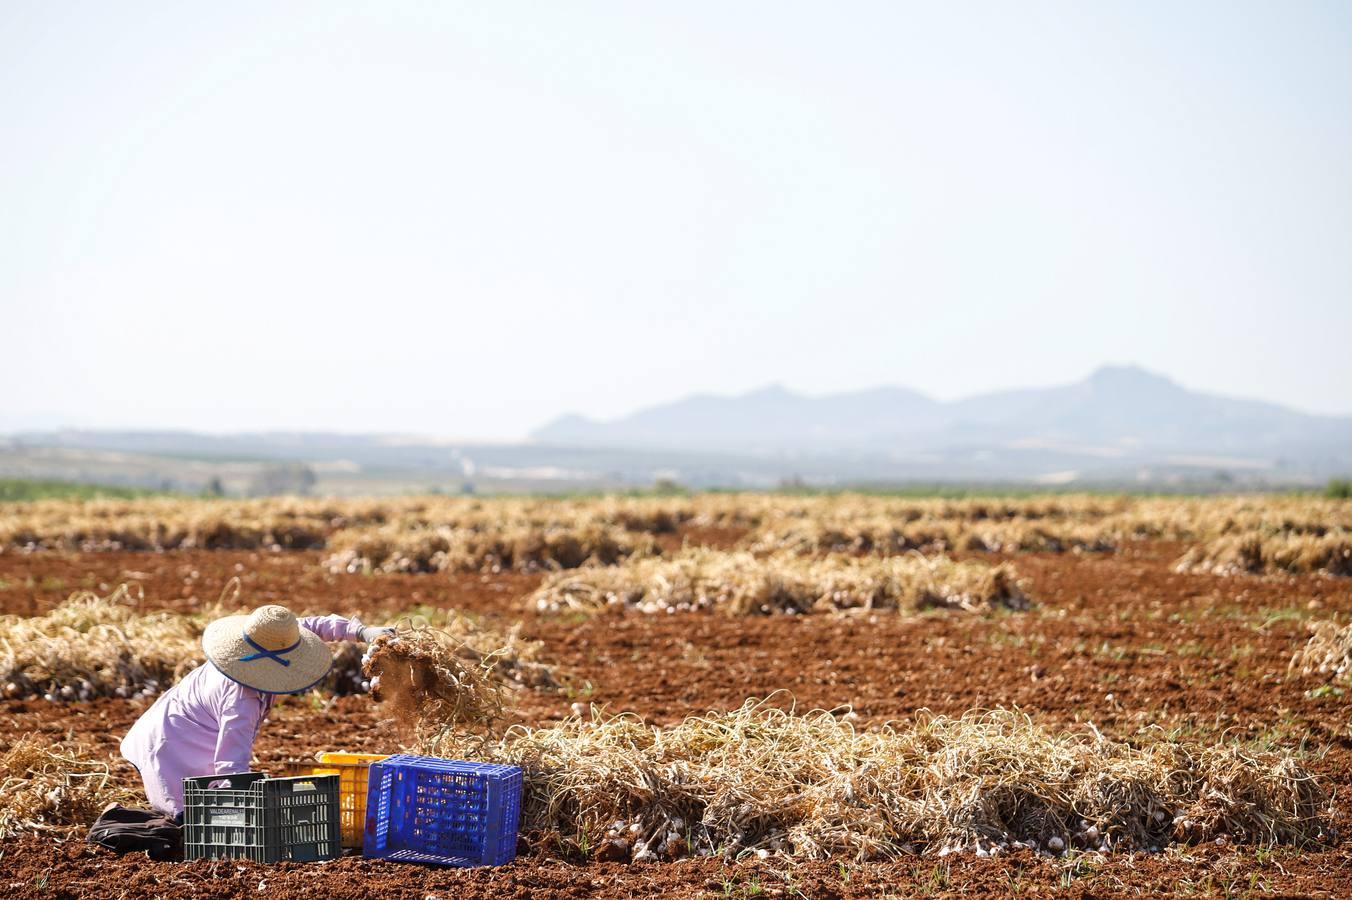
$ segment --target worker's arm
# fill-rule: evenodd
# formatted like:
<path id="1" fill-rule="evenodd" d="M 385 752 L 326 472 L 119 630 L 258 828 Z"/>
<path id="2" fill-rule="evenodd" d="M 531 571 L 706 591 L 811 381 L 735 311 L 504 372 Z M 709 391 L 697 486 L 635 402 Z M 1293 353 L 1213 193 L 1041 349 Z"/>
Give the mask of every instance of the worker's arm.
<path id="1" fill-rule="evenodd" d="M 375 626 L 366 626 L 357 618 L 347 618 L 337 615 L 309 616 L 298 619 L 300 625 L 318 635 L 327 642 L 332 642 L 345 640 L 370 642 L 382 633 L 392 632 L 392 629 Z"/>
<path id="2" fill-rule="evenodd" d="M 253 754 L 253 743 L 263 716 L 264 705 L 256 692 L 233 683 L 222 699 L 218 712 L 218 732 L 214 760 L 214 774 L 222 775 L 248 772 Z"/>

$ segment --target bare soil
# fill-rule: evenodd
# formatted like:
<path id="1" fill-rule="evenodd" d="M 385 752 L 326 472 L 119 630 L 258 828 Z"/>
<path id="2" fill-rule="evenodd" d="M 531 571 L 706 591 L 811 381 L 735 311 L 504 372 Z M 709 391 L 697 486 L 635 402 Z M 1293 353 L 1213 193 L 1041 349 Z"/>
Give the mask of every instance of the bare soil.
<path id="1" fill-rule="evenodd" d="M 0 612 L 30 615 L 50 608 L 76 589 L 105 592 L 125 581 L 143 586 L 147 608 L 195 609 L 214 603 L 231 576 L 243 581 L 242 603 L 282 602 L 297 608 L 359 613 L 369 622 L 416 604 L 457 608 L 500 624 L 520 621 L 567 680 L 563 691 L 521 693 L 516 718 L 533 725 L 557 721 L 579 702 L 639 713 L 658 725 L 774 693 L 774 702 L 804 708 L 852 705 L 862 727 L 926 710 L 955 715 L 977 708 L 1018 706 L 1049 728 L 1096 728 L 1115 738 L 1130 739 L 1155 726 L 1200 741 L 1245 740 L 1302 751 L 1305 765 L 1339 796 L 1352 787 L 1352 723 L 1347 696 L 1318 689 L 1324 682 L 1288 673 L 1288 661 L 1305 640 L 1309 618 L 1352 618 L 1352 578 L 1180 575 L 1171 570 L 1182 546 L 1151 541 L 1112 555 L 1040 554 L 1011 557 L 1038 605 L 1031 612 L 976 616 L 952 613 L 734 618 L 710 612 L 654 616 L 617 612 L 594 617 L 537 615 L 522 602 L 540 578 L 523 574 L 370 576 L 324 573 L 317 553 L 217 552 L 71 554 L 0 554 Z M 774 859 L 726 865 L 708 859 L 634 866 L 557 860 L 526 839 L 516 863 L 496 870 L 442 869 L 352 858 L 303 866 L 226 862 L 156 863 L 33 836 L 0 847 L 0 887 L 14 896 L 257 896 L 388 897 L 842 896 L 1045 893 L 1079 896 L 1270 892 L 1285 895 L 1340 895 L 1352 858 L 1347 843 L 1316 851 L 1208 845 L 1156 854 L 1056 860 L 1025 853 L 988 860 L 954 856 L 862 864 L 847 860 L 789 865 Z M 318 750 L 391 751 L 400 743 L 396 727 L 363 695 L 323 702 L 293 697 L 277 705 L 255 748 L 262 769 Z M 118 741 L 145 705 L 134 701 L 105 699 L 71 706 L 30 701 L 0 701 L 0 748 L 25 731 L 84 741 L 115 757 Z M 667 537 L 727 546 L 739 536 L 729 528 L 715 533 Z M 1346 836 L 1352 825 L 1340 801 L 1335 826 Z M 134 770 L 118 761 L 118 776 L 137 786 Z"/>

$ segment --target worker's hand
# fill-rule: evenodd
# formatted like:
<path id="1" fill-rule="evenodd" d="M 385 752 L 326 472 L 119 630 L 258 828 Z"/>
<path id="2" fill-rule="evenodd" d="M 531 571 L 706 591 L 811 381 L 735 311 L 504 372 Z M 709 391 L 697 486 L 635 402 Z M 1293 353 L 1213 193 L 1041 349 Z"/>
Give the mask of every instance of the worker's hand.
<path id="1" fill-rule="evenodd" d="M 386 626 L 364 626 L 360 632 L 361 640 L 369 644 L 373 642 L 378 638 L 384 635 L 394 635 L 396 630 L 392 627 Z"/>

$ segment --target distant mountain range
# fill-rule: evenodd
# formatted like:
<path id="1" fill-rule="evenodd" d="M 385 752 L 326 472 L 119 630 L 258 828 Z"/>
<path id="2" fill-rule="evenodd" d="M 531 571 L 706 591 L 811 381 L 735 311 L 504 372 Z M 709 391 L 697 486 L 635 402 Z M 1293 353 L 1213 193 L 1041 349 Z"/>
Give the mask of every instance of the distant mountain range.
<path id="1" fill-rule="evenodd" d="M 1060 387 L 996 392 L 945 403 L 899 387 L 812 397 L 774 386 L 733 397 L 698 395 L 605 422 L 567 415 L 537 430 L 530 442 L 506 444 L 449 442 L 425 436 L 280 433 L 201 434 L 179 431 L 14 430 L 0 441 L 0 477 L 50 478 L 191 491 L 220 487 L 230 494 L 258 492 L 286 477 L 311 486 L 315 493 L 361 494 L 427 491 L 565 491 L 625 489 L 670 479 L 692 487 L 765 488 L 788 482 L 824 486 L 959 482 L 971 485 L 1026 484 L 1214 490 L 1318 485 L 1331 476 L 1352 475 L 1352 417 L 1309 416 L 1278 405 L 1192 392 L 1167 378 L 1130 366 L 1102 368 L 1080 382 Z"/>
<path id="2" fill-rule="evenodd" d="M 1190 391 L 1170 379 L 1134 366 L 1104 366 L 1080 382 L 1064 386 L 995 392 L 944 403 L 905 388 L 885 388 L 823 396 L 806 396 L 775 386 L 732 397 L 698 395 L 603 422 L 570 414 L 532 433 L 541 444 L 732 452 L 756 454 L 878 454 L 930 464 L 979 456 L 1007 461 L 990 467 L 1001 474 L 1028 473 L 1031 452 L 1038 451 L 1051 463 L 1102 468 L 1105 461 L 1263 470 L 1295 464 L 1306 470 L 1338 469 L 1352 463 L 1352 418 L 1308 415 L 1275 404 Z"/>

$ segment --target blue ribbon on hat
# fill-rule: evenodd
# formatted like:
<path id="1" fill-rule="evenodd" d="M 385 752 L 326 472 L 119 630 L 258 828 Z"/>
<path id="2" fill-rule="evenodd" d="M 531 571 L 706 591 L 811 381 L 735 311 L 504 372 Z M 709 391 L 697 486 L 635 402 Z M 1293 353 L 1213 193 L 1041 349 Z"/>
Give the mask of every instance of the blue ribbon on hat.
<path id="1" fill-rule="evenodd" d="M 258 644 L 246 633 L 242 633 L 243 639 L 247 644 L 258 652 L 240 658 L 241 663 L 262 658 L 269 658 L 279 663 L 285 667 L 289 667 L 290 661 L 282 657 L 301 646 L 302 640 L 298 639 L 293 645 L 279 650 L 270 650 Z"/>

